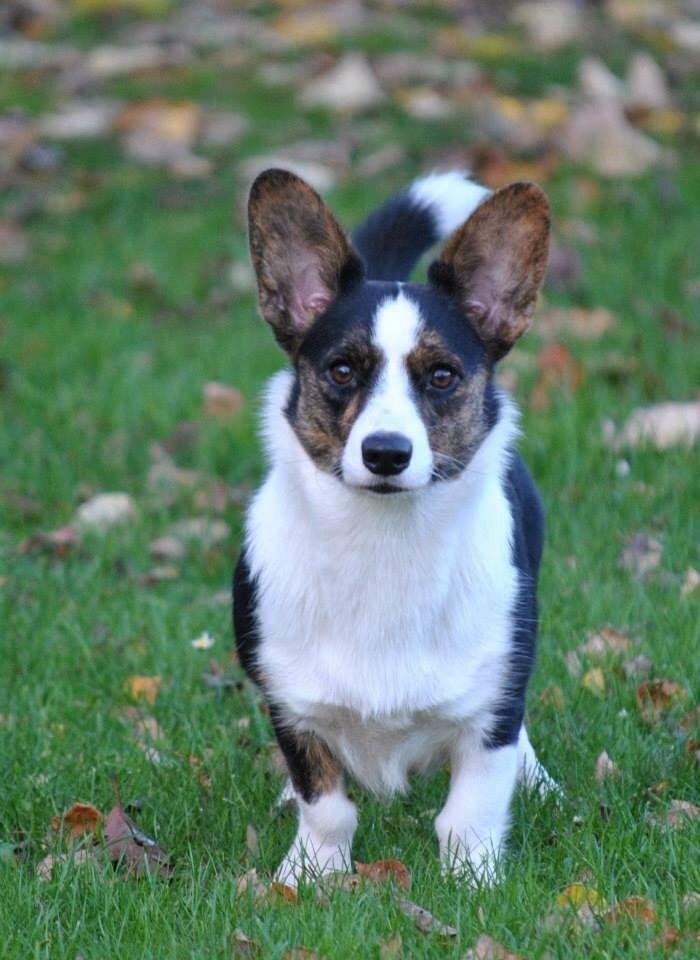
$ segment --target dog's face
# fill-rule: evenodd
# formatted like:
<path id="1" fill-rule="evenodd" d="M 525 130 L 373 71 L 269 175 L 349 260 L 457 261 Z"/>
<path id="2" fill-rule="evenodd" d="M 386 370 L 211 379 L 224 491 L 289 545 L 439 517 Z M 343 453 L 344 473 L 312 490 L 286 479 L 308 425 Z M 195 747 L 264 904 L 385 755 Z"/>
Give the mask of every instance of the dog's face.
<path id="1" fill-rule="evenodd" d="M 542 192 L 532 185 L 517 184 L 489 198 L 448 242 L 439 260 L 430 268 L 428 285 L 365 281 L 360 261 L 343 232 L 319 197 L 301 180 L 283 171 L 267 171 L 253 185 L 250 201 L 250 237 L 262 312 L 293 361 L 296 375 L 286 414 L 303 447 L 317 466 L 350 486 L 379 494 L 413 490 L 457 476 L 466 466 L 495 420 L 495 404 L 492 379 L 493 365 L 527 327 L 546 262 L 549 208 Z"/>

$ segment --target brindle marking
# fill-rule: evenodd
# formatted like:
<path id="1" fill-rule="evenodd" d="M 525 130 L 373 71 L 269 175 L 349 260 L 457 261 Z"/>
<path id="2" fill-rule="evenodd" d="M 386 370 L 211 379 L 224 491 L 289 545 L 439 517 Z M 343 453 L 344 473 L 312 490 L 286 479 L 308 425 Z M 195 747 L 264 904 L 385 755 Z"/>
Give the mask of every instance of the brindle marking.
<path id="1" fill-rule="evenodd" d="M 294 788 L 306 803 L 311 803 L 320 796 L 333 790 L 341 777 L 341 768 L 324 742 L 314 734 L 309 732 L 298 733 L 284 724 L 277 715 L 274 706 L 271 710 L 271 716 L 276 735 L 287 765 Z"/>
<path id="2" fill-rule="evenodd" d="M 500 190 L 483 203 L 447 243 L 440 257 L 430 268 L 429 277 L 436 286 L 457 299 L 495 361 L 507 353 L 515 341 L 529 326 L 537 295 L 547 264 L 550 222 L 548 201 L 542 190 L 534 184 L 517 183 Z"/>
<path id="3" fill-rule="evenodd" d="M 344 287 L 361 277 L 363 268 L 346 235 L 318 194 L 303 181 L 288 171 L 274 169 L 263 172 L 254 182 L 250 192 L 248 210 L 251 258 L 257 275 L 260 307 L 263 317 L 271 326 L 280 345 L 290 353 L 294 353 L 303 333 Z"/>

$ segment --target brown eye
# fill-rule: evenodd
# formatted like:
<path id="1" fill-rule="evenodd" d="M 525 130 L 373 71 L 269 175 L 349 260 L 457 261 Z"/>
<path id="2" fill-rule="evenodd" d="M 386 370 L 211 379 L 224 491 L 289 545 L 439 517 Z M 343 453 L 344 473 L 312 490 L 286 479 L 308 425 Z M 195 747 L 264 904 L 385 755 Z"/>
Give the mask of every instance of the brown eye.
<path id="1" fill-rule="evenodd" d="M 329 373 L 334 383 L 340 386 L 346 386 L 350 384 L 354 377 L 354 373 L 352 367 L 348 364 L 342 361 L 338 361 L 329 367 Z"/>
<path id="2" fill-rule="evenodd" d="M 430 386 L 438 390 L 446 390 L 453 386 L 457 379 L 456 375 L 450 369 L 438 367 L 433 370 L 429 380 Z"/>

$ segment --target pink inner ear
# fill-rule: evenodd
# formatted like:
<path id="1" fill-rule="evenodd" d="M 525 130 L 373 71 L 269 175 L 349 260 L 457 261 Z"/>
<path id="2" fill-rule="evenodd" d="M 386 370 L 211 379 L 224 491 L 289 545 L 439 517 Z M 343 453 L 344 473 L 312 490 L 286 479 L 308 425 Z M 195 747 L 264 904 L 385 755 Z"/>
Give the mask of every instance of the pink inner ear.
<path id="1" fill-rule="evenodd" d="M 293 280 L 294 293 L 292 315 L 295 326 L 299 329 L 304 329 L 321 313 L 328 307 L 332 298 L 330 292 L 322 281 L 320 275 L 320 266 L 315 256 L 312 261 L 299 269 Z"/>

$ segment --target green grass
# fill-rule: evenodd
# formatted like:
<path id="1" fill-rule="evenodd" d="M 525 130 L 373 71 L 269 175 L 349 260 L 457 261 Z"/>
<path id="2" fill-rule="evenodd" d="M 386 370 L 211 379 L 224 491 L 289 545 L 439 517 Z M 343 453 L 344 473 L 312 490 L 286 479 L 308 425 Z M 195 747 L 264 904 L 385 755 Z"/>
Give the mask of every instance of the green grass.
<path id="1" fill-rule="evenodd" d="M 0 939 L 3 958 L 230 958 L 235 927 L 257 940 L 263 957 L 281 958 L 289 946 L 315 947 L 326 958 L 378 957 L 378 940 L 400 930 L 406 957 L 460 957 L 484 930 L 522 955 L 597 958 L 662 955 L 651 943 L 667 925 L 689 931 L 700 927 L 700 914 L 680 907 L 683 894 L 700 889 L 699 824 L 671 833 L 650 823 L 675 797 L 699 803 L 696 774 L 678 720 L 697 698 L 700 658 L 698 597 L 679 597 L 684 572 L 698 561 L 698 462 L 689 451 L 633 451 L 624 478 L 602 440 L 602 419 L 621 420 L 637 404 L 694 397 L 700 380 L 697 333 L 669 323 L 668 316 L 697 317 L 700 172 L 689 145 L 672 175 L 675 191 L 656 173 L 631 183 L 600 182 L 598 198 L 582 203 L 577 186 L 583 173 L 564 165 L 547 185 L 558 223 L 577 218 L 590 222 L 598 239 L 581 248 L 585 268 L 577 294 L 550 299 L 612 309 L 619 322 L 598 342 L 566 341 L 586 373 L 578 391 L 555 390 L 548 411 L 536 413 L 527 402 L 536 374 L 524 363 L 516 393 L 524 408 L 523 450 L 541 488 L 550 518 L 541 592 L 541 653 L 529 700 L 529 728 L 535 746 L 566 794 L 561 806 L 517 795 L 504 885 L 476 892 L 440 875 L 431 825 L 446 790 L 446 774 L 416 784 L 410 795 L 383 804 L 356 792 L 360 808 L 356 859 L 400 858 L 413 872 L 411 897 L 460 931 L 450 943 L 419 932 L 399 910 L 391 887 L 333 894 L 326 904 L 304 889 L 296 906 L 235 896 L 237 878 L 252 865 L 268 878 L 293 835 L 293 818 L 272 808 L 281 782 L 270 766 L 271 730 L 254 691 L 244 682 L 222 694 L 201 683 L 210 655 L 193 649 L 189 641 L 206 629 L 217 638 L 212 653 L 227 670 L 241 675 L 233 660 L 229 609 L 211 599 L 228 586 L 241 529 L 240 510 L 225 511 L 233 534 L 222 546 L 188 549 L 177 579 L 146 588 L 138 578 L 152 566 L 147 545 L 179 519 L 201 513 L 185 490 L 169 503 L 148 490 L 149 444 L 165 440 L 182 420 L 201 421 L 195 442 L 175 454 L 178 464 L 217 475 L 230 484 L 257 483 L 263 470 L 255 423 L 264 378 L 283 363 L 248 294 L 212 299 L 212 287 L 225 287 L 229 263 L 247 256 L 236 165 L 245 156 L 301 137 L 334 135 L 335 123 L 323 114 L 299 115 L 291 94 L 270 94 L 249 75 L 200 66 L 151 84 L 124 80 L 110 91 L 134 99 L 153 93 L 242 109 L 254 122 L 240 146 L 218 155 L 209 181 L 181 183 L 125 162 L 113 143 L 66 148 L 66 165 L 52 180 L 20 183 L 19 192 L 83 192 L 84 206 L 71 214 L 37 212 L 27 226 L 31 253 L 23 263 L 0 271 L 0 624 L 0 844 L 21 844 L 21 856 L 0 856 Z M 175 858 L 174 880 L 125 880 L 97 869 L 64 865 L 47 885 L 34 874 L 52 818 L 78 799 L 109 809 L 114 771 L 139 821 Z M 656 724 L 645 724 L 635 703 L 635 683 L 605 662 L 606 693 L 598 698 L 567 673 L 562 656 L 607 623 L 630 632 L 653 663 L 653 675 L 681 681 L 689 696 Z M 406 146 L 406 162 L 371 182 L 349 179 L 330 198 L 348 225 L 427 165 L 434 146 L 461 142 L 464 117 L 433 129 L 386 108 L 374 126 L 363 118 L 341 124 L 366 145 L 396 138 Z M 138 505 L 138 518 L 62 557 L 16 550 L 23 537 L 68 523 L 86 494 L 106 490 L 129 491 Z M 658 922 L 566 934 L 544 925 L 559 891 L 582 876 L 611 903 L 630 895 L 647 896 L 657 903 Z M 156 766 L 137 746 L 123 712 L 130 702 L 123 684 L 131 674 L 161 675 L 164 684 L 151 712 L 166 734 L 161 751 L 170 761 Z M 236 384 L 247 397 L 247 409 L 232 426 L 201 418 L 202 385 L 209 379 Z M 619 566 L 624 540 L 641 529 L 664 544 L 660 568 L 641 582 Z M 515 94 L 540 93 L 555 71 L 525 58 L 493 68 Z M 23 87 L 14 79 L 0 83 L 0 99 L 40 113 L 53 98 L 47 87 Z M 597 786 L 592 769 L 602 749 L 622 768 L 619 780 Z M 129 270 L 138 263 L 149 264 L 158 280 L 156 291 L 134 289 Z M 516 350 L 532 360 L 542 346 L 535 329 Z M 248 824 L 259 831 L 259 855 L 245 855 Z M 563 692 L 562 708 L 539 699 L 552 684 Z M 612 377 L 616 354 L 632 362 L 630 372 Z M 183 757 L 200 757 L 212 787 Z M 36 501 L 29 517 L 9 493 Z M 694 945 L 686 938 L 675 955 L 691 957 Z"/>

